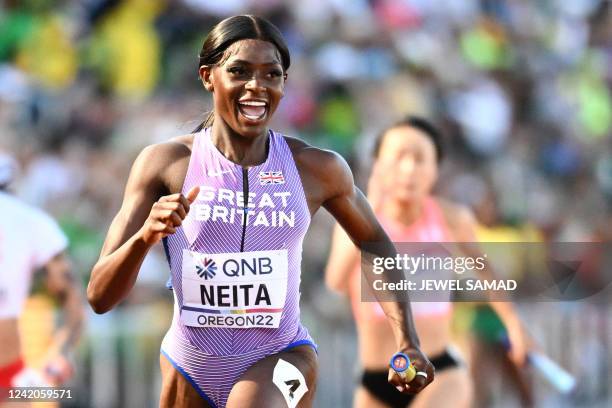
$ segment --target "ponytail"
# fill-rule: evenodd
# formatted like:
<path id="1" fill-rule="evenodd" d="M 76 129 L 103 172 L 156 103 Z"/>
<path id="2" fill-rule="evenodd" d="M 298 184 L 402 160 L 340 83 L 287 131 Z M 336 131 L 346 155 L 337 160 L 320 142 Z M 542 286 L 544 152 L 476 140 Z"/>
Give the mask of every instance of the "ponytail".
<path id="1" fill-rule="evenodd" d="M 193 133 L 197 133 L 208 127 L 212 126 L 212 125 L 214 121 L 214 110 L 213 110 L 208 113 L 208 115 L 205 120 L 196 127 L 192 132 Z"/>

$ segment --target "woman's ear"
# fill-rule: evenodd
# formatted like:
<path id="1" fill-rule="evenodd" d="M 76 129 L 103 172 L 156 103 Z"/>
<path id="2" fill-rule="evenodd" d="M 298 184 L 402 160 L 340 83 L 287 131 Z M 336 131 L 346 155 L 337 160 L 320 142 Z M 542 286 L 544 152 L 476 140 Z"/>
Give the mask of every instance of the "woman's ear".
<path id="1" fill-rule="evenodd" d="M 212 66 L 208 65 L 202 65 L 199 69 L 199 75 L 204 87 L 208 91 L 213 93 L 214 89 L 212 81 Z"/>

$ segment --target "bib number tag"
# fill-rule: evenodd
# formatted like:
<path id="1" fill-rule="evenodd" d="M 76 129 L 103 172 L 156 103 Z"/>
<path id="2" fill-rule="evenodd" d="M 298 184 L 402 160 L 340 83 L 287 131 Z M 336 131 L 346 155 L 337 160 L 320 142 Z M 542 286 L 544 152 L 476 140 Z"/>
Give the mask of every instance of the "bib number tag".
<path id="1" fill-rule="evenodd" d="M 181 309 L 181 320 L 184 325 L 196 327 L 240 328 L 278 328 L 286 297 L 288 272 L 288 258 L 286 250 L 256 251 L 239 253 L 205 254 L 183 249 L 182 282 L 183 305 Z"/>

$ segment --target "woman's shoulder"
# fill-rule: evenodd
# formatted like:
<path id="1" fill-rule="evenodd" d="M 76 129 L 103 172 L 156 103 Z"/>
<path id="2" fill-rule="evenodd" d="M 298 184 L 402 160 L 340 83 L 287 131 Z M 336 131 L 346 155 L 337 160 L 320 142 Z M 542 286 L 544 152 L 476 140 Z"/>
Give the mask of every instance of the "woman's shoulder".
<path id="1" fill-rule="evenodd" d="M 174 137 L 166 141 L 153 146 L 159 146 L 159 148 L 165 150 L 169 153 L 172 153 L 176 155 L 190 155 L 192 149 L 196 134 L 188 134 Z"/>
<path id="2" fill-rule="evenodd" d="M 139 155 L 139 157 L 143 157 L 150 161 L 152 159 L 156 162 L 162 161 L 164 162 L 177 160 L 191 155 L 191 152 L 195 135 L 191 134 L 189 135 L 185 135 L 174 137 L 166 141 L 152 144 L 145 146 Z"/>
<path id="3" fill-rule="evenodd" d="M 180 191 L 188 167 L 194 138 L 194 134 L 175 137 L 163 142 L 152 144 L 144 147 L 138 156 L 134 164 L 134 170 L 137 177 L 145 182 L 153 182 L 156 180 L 162 184 L 165 190 L 172 192 L 176 192 Z"/>
<path id="4" fill-rule="evenodd" d="M 468 228 L 473 228 L 477 223 L 475 216 L 469 207 L 440 197 L 432 197 L 431 199 L 438 205 L 448 226 L 454 231 L 460 231 L 467 227 Z"/>
<path id="5" fill-rule="evenodd" d="M 284 136 L 287 143 L 292 153 L 294 161 L 301 177 L 304 189 L 314 202 L 323 203 L 332 197 L 344 194 L 353 191 L 354 182 L 351 170 L 347 163 L 342 156 L 335 152 L 313 146 L 302 140 L 292 137 Z"/>
<path id="6" fill-rule="evenodd" d="M 350 171 L 347 163 L 341 155 L 333 151 L 317 147 L 310 144 L 305 141 L 298 138 L 284 135 L 284 138 L 292 154 L 297 166 L 315 174 L 330 175 L 339 172 L 343 172 Z"/>

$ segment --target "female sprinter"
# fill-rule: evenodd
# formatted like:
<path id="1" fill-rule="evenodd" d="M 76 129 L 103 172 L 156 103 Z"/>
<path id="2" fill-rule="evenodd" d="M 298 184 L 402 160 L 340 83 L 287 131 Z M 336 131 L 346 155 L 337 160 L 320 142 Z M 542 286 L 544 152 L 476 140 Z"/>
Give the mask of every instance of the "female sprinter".
<path id="1" fill-rule="evenodd" d="M 161 405 L 165 407 L 311 407 L 318 366 L 314 343 L 299 319 L 299 291 L 302 242 L 312 216 L 322 205 L 336 218 L 355 242 L 386 241 L 389 254 L 395 251 L 363 196 L 356 188 L 349 168 L 337 154 L 319 149 L 266 128 L 281 99 L 290 63 L 289 51 L 278 29 L 262 18 L 248 15 L 231 17 L 218 23 L 207 36 L 200 54 L 199 75 L 206 90 L 213 93 L 214 111 L 195 133 L 145 148 L 136 160 L 128 180 L 123 204 L 111 226 L 98 263 L 94 266 L 88 288 L 88 300 L 96 312 L 105 313 L 127 296 L 135 281 L 144 256 L 153 244 L 163 240 L 170 267 L 175 303 L 174 319 L 161 347 L 162 388 Z M 403 349 L 413 360 L 420 374 L 410 383 L 391 372 L 391 383 L 407 392 L 417 393 L 434 379 L 432 366 L 420 351 L 410 312 L 394 302 L 386 308 L 397 341 L 392 353 Z"/>
<path id="2" fill-rule="evenodd" d="M 472 395 L 469 372 L 449 350 L 451 314 L 451 302 L 413 302 L 412 309 L 423 350 L 430 356 L 436 370 L 436 382 L 416 396 L 400 393 L 387 382 L 388 355 L 394 351 L 395 347 L 390 337 L 391 329 L 385 320 L 380 304 L 375 302 L 360 302 L 359 251 L 340 229 L 336 229 L 326 272 L 326 283 L 330 288 L 350 295 L 359 338 L 359 356 L 364 369 L 355 397 L 355 407 L 377 408 L 381 407 L 469 407 Z M 438 165 L 443 155 L 441 135 L 431 124 L 422 118 L 408 117 L 385 130 L 376 141 L 374 151 L 375 163 L 369 183 L 368 198 L 379 220 L 394 242 L 475 242 L 475 221 L 467 209 L 432 196 L 432 189 L 437 178 Z M 515 358 L 519 361 L 524 360 L 523 333 L 521 326 L 510 304 L 495 302 L 494 307 L 503 318 L 509 330 Z"/>

